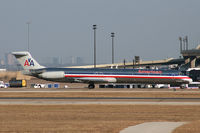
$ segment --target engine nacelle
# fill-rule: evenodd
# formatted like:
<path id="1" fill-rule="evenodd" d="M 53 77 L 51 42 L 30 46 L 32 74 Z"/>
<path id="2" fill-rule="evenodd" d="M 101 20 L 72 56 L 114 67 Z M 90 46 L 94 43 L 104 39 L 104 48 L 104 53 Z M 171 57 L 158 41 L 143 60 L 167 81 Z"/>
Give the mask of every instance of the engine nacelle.
<path id="1" fill-rule="evenodd" d="M 51 72 L 44 72 L 40 74 L 39 73 L 39 77 L 46 79 L 60 79 L 66 77 L 64 75 L 64 71 L 55 71 Z"/>

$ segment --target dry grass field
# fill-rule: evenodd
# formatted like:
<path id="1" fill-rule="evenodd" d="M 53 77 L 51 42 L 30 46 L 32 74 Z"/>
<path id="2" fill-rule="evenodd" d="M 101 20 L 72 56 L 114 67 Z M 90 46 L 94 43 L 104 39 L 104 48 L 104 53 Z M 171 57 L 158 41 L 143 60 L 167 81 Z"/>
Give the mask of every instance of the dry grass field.
<path id="1" fill-rule="evenodd" d="M 109 133 L 117 133 L 121 130 L 129 126 L 145 122 L 160 121 L 174 121 L 172 122 L 182 121 L 191 122 L 200 120 L 200 106 L 173 106 L 151 105 L 0 105 L 0 132 L 12 132 L 21 133 L 25 132 L 50 133 Z M 200 132 L 200 127 L 196 126 L 195 133 Z M 178 128 L 174 133 L 180 133 Z M 197 121 L 197 126 L 199 123 Z M 180 132 L 185 133 L 187 132 Z"/>
<path id="2" fill-rule="evenodd" d="M 176 129 L 175 129 L 173 133 L 200 133 L 200 119 L 199 121 L 195 121 L 181 126 Z"/>

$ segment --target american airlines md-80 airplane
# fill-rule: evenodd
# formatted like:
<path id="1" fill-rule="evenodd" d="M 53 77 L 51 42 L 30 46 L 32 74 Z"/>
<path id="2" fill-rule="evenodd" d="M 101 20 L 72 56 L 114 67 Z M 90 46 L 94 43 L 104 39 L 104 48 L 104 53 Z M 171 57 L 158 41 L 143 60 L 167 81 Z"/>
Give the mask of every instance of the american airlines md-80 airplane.
<path id="1" fill-rule="evenodd" d="M 104 83 L 132 83 L 153 84 L 163 84 L 180 85 L 187 84 L 192 82 L 192 80 L 189 76 L 181 75 L 181 72 L 176 70 L 167 70 L 161 69 L 157 70 L 151 69 L 110 69 L 88 68 L 48 68 L 40 65 L 37 61 L 33 59 L 29 52 L 24 51 L 26 52 L 14 52 L 12 53 L 17 59 L 24 69 L 24 74 L 30 75 L 33 76 L 50 81 L 62 82 L 77 83 L 85 83 L 89 84 L 88 87 L 89 89 L 95 88 L 95 84 Z"/>

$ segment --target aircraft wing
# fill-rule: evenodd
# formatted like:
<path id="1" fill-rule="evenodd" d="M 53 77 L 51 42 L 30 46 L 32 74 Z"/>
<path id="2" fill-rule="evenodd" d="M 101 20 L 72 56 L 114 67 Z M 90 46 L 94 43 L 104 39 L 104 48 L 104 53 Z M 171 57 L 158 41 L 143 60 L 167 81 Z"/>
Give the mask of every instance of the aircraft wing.
<path id="1" fill-rule="evenodd" d="M 108 83 L 112 82 L 113 83 L 117 81 L 116 78 L 103 78 L 89 77 L 84 77 L 82 78 L 75 78 L 74 80 L 75 82 L 86 83 L 92 83 L 90 82 L 95 83 Z"/>

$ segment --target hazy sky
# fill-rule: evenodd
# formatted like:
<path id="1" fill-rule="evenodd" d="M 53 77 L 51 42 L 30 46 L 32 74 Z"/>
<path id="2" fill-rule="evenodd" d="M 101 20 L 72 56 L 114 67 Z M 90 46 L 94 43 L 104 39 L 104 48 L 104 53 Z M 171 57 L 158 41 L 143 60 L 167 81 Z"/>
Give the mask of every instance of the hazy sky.
<path id="1" fill-rule="evenodd" d="M 189 39 L 189 48 L 195 48 L 200 41 L 200 0 L 0 0 L 0 58 L 4 58 L 4 54 L 7 52 L 27 50 L 27 22 L 30 21 L 30 51 L 34 58 L 40 62 L 47 57 L 59 57 L 64 60 L 71 56 L 79 56 L 84 58 L 85 62 L 93 64 L 93 32 L 92 25 L 97 24 L 97 63 L 111 63 L 111 41 L 110 32 L 116 32 L 115 43 L 115 62 L 121 62 L 124 58 L 131 61 L 135 55 L 139 55 L 144 60 L 148 60 L 161 59 L 169 57 L 179 57 L 179 42 L 178 37 L 188 35 Z"/>

